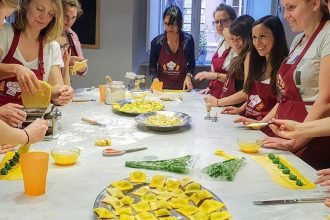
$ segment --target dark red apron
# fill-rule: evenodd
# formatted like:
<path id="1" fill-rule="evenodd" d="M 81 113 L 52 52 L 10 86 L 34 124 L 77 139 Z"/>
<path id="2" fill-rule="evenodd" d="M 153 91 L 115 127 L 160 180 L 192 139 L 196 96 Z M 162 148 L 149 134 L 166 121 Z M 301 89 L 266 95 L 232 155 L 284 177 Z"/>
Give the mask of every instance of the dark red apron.
<path id="1" fill-rule="evenodd" d="M 226 59 L 230 52 L 231 48 L 227 48 L 229 49 L 225 49 L 221 56 L 218 56 L 218 50 L 217 50 L 212 58 L 212 62 L 213 70 L 210 70 L 218 73 L 222 73 L 224 74 L 228 72 L 222 68 Z M 224 83 L 218 80 L 211 80 L 208 87 L 210 88 L 209 93 L 213 96 L 217 98 L 220 98 L 220 94 L 221 94 Z M 219 47 L 220 48 L 224 42 L 224 40 L 223 40 Z"/>
<path id="2" fill-rule="evenodd" d="M 304 103 L 301 97 L 298 89 L 295 84 L 294 79 L 294 73 L 296 68 L 298 64 L 304 56 L 308 49 L 324 26 L 326 22 L 325 20 L 322 20 L 310 39 L 301 53 L 294 62 L 293 64 L 286 64 L 287 58 L 284 62 L 279 69 L 279 73 L 277 79 L 277 85 L 281 94 L 279 106 L 276 114 L 276 118 L 283 119 L 288 119 L 303 122 L 306 117 L 308 113 L 305 106 L 306 105 L 314 103 Z M 307 144 L 301 149 L 294 153 L 303 160 L 310 165 L 316 169 L 330 168 L 330 137 L 325 137 L 323 138 L 315 138 Z M 301 43 L 302 38 L 300 41 L 290 54 L 292 54 L 296 47 Z"/>
<path id="3" fill-rule="evenodd" d="M 11 77 L 0 81 L 0 106 L 1 106 L 8 103 L 13 103 L 22 104 L 21 95 L 21 90 L 17 81 L 17 77 Z M 20 61 L 15 58 L 14 59 L 14 54 L 18 45 L 19 40 L 20 36 L 20 31 L 15 30 L 14 33 L 14 37 L 10 48 L 7 55 L 6 56 L 3 60 L 2 63 L 9 64 L 18 64 L 23 65 Z M 45 72 L 44 70 L 43 53 L 43 44 L 42 40 L 39 41 L 38 64 L 38 69 L 32 69 L 32 70 L 36 75 L 39 80 L 43 80 L 43 76 Z"/>
<path id="4" fill-rule="evenodd" d="M 273 92 L 272 87 L 270 84 L 266 84 L 255 80 L 251 87 L 250 92 L 249 90 L 247 101 L 247 105 L 245 111 L 245 117 L 251 118 L 259 121 L 263 119 L 277 103 L 277 101 L 276 97 Z"/>
<path id="5" fill-rule="evenodd" d="M 183 42 L 182 35 L 180 35 L 179 45 L 178 49 L 176 53 L 172 53 L 167 43 L 167 38 L 165 33 L 164 41 L 164 45 L 162 46 L 158 60 L 158 77 L 159 81 L 163 82 L 163 89 L 169 89 L 182 90 L 184 81 L 186 76 L 186 67 L 187 63 L 184 54 L 182 42 Z"/>
<path id="6" fill-rule="evenodd" d="M 224 84 L 221 92 L 219 96 L 219 99 L 227 97 L 235 93 L 236 93 L 235 84 L 236 79 L 235 78 L 235 74 L 231 74 L 231 76 L 228 76 L 228 78 Z"/>
<path id="7" fill-rule="evenodd" d="M 73 41 L 72 37 L 72 33 L 66 32 L 67 37 L 69 44 L 69 48 L 71 52 L 71 56 L 78 56 L 78 54 Z"/>

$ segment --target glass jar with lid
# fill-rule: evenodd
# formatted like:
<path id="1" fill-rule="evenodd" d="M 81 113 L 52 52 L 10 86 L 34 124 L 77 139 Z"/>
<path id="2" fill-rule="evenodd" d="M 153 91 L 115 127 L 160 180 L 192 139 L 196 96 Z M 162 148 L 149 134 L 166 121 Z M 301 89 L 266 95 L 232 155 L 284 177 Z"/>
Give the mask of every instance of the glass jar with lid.
<path id="1" fill-rule="evenodd" d="M 121 81 L 113 81 L 113 82 L 107 85 L 106 88 L 105 100 L 105 104 L 112 104 L 121 101 L 125 99 L 125 86 L 123 82 Z"/>

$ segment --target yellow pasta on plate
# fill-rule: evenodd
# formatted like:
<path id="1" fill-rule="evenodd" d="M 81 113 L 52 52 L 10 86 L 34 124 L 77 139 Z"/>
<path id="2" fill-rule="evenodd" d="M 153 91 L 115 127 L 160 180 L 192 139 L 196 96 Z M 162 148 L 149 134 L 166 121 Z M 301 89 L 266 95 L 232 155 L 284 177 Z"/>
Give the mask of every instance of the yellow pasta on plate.
<path id="1" fill-rule="evenodd" d="M 129 190 L 133 189 L 133 185 L 129 182 L 125 180 L 121 180 L 119 181 L 113 182 L 111 185 L 118 189 L 122 191 Z"/>
<path id="2" fill-rule="evenodd" d="M 158 200 L 157 199 L 155 194 L 151 193 L 146 193 L 148 194 L 143 195 L 141 198 L 142 201 L 151 202 Z"/>
<path id="3" fill-rule="evenodd" d="M 232 216 L 228 211 L 223 211 L 221 212 L 215 212 L 210 215 L 210 219 L 213 220 L 227 220 L 233 217 Z"/>
<path id="4" fill-rule="evenodd" d="M 118 198 L 112 196 L 109 196 L 105 197 L 105 198 L 101 200 L 101 202 L 111 205 L 115 210 L 123 206 L 123 205 Z"/>
<path id="5" fill-rule="evenodd" d="M 186 186 L 186 190 L 185 193 L 192 193 L 197 191 L 201 189 L 201 185 L 197 183 L 191 183 Z"/>
<path id="6" fill-rule="evenodd" d="M 205 213 L 209 214 L 213 212 L 217 211 L 223 208 L 224 206 L 224 204 L 218 201 L 212 200 L 206 200 L 200 205 L 199 209 Z"/>
<path id="7" fill-rule="evenodd" d="M 163 187 L 166 181 L 166 177 L 164 176 L 158 175 L 156 175 L 152 177 L 150 181 L 149 187 L 154 188 Z"/>
<path id="8" fill-rule="evenodd" d="M 193 215 L 199 211 L 199 209 L 195 206 L 190 205 L 186 205 L 176 210 L 179 213 L 183 215 L 188 217 L 189 216 Z"/>
<path id="9" fill-rule="evenodd" d="M 168 210 L 172 209 L 172 208 L 167 201 L 161 200 L 153 202 L 150 203 L 150 205 L 152 210 L 163 209 L 168 209 Z"/>
<path id="10" fill-rule="evenodd" d="M 172 198 L 172 193 L 168 192 L 163 192 L 165 193 L 162 193 L 159 195 L 157 197 L 158 200 L 168 200 Z"/>
<path id="11" fill-rule="evenodd" d="M 183 207 L 189 203 L 189 199 L 188 199 L 172 198 L 169 202 L 170 206 L 175 209 Z"/>
<path id="12" fill-rule="evenodd" d="M 130 176 L 130 182 L 135 183 L 146 183 L 147 181 L 146 173 L 140 171 L 137 171 L 133 172 L 129 174 Z"/>
<path id="13" fill-rule="evenodd" d="M 107 209 L 102 207 L 97 207 L 99 208 L 94 208 L 93 210 L 100 219 L 113 219 L 114 217 L 114 215 L 110 212 L 111 211 Z"/>
<path id="14" fill-rule="evenodd" d="M 208 199 L 213 198 L 212 194 L 209 191 L 205 190 L 200 190 L 196 192 L 191 196 L 191 199 L 195 205 L 197 205 L 202 201 Z"/>
<path id="15" fill-rule="evenodd" d="M 139 213 L 139 214 L 135 216 L 136 220 L 157 220 L 157 218 L 155 216 L 148 212 L 143 212 Z"/>
<path id="16" fill-rule="evenodd" d="M 109 187 L 105 189 L 108 191 L 107 192 L 112 196 L 116 197 L 116 198 L 120 199 L 124 197 L 124 195 L 121 190 L 120 190 L 116 188 Z"/>
<path id="17" fill-rule="evenodd" d="M 117 209 L 116 208 L 115 215 L 119 215 L 119 216 L 124 214 L 128 215 L 132 215 L 132 211 L 131 207 L 121 207 Z"/>
<path id="18" fill-rule="evenodd" d="M 155 211 L 155 216 L 158 217 L 170 216 L 171 215 L 169 211 L 166 209 L 160 209 Z"/>
<path id="19" fill-rule="evenodd" d="M 206 214 L 202 212 L 198 212 L 194 214 L 195 215 L 189 216 L 189 218 L 191 220 L 209 220 L 209 216 Z"/>
<path id="20" fill-rule="evenodd" d="M 163 220 L 177 220 L 177 218 L 173 216 L 169 216 L 167 217 L 161 217 L 158 219 Z"/>
<path id="21" fill-rule="evenodd" d="M 136 195 L 141 197 L 147 194 L 149 191 L 148 187 L 144 186 L 145 187 L 141 187 L 135 191 L 132 192 L 133 195 Z"/>
<path id="22" fill-rule="evenodd" d="M 173 197 L 178 197 L 183 194 L 185 193 L 180 189 L 177 189 L 173 191 L 172 192 Z"/>
<path id="23" fill-rule="evenodd" d="M 194 181 L 191 177 L 187 176 L 188 177 L 185 177 L 179 180 L 181 186 L 184 187 L 190 183 L 192 183 Z"/>
<path id="24" fill-rule="evenodd" d="M 155 189 L 153 189 L 150 191 L 157 195 L 159 195 L 163 193 L 168 192 L 164 187 L 159 187 Z"/>
<path id="25" fill-rule="evenodd" d="M 22 93 L 22 102 L 25 108 L 47 108 L 49 105 L 51 101 L 51 89 L 52 87 L 48 83 L 43 81 L 39 81 L 40 83 L 40 90 L 38 90 L 35 94 L 31 95 L 24 93 Z"/>
<path id="26" fill-rule="evenodd" d="M 151 211 L 151 208 L 148 202 L 144 201 L 141 201 L 137 203 L 132 205 L 133 209 L 136 210 L 134 211 L 138 213 L 142 212 L 146 212 Z"/>
<path id="27" fill-rule="evenodd" d="M 122 214 L 122 216 L 121 214 L 119 220 L 135 220 L 135 217 L 131 215 Z"/>
<path id="28" fill-rule="evenodd" d="M 120 201 L 125 205 L 130 205 L 134 203 L 135 199 L 132 197 L 128 196 L 124 196 Z"/>
<path id="29" fill-rule="evenodd" d="M 169 191 L 174 191 L 178 189 L 179 189 L 180 185 L 180 182 L 170 179 L 169 178 L 166 184 L 165 189 L 167 189 Z"/>

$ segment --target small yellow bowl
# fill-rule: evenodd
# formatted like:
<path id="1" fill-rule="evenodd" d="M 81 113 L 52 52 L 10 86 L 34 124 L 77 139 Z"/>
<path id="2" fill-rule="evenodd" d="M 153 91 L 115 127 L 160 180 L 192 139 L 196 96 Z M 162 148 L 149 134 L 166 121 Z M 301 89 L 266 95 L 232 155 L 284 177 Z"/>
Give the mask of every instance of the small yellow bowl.
<path id="1" fill-rule="evenodd" d="M 51 151 L 51 155 L 55 161 L 55 164 L 62 166 L 68 166 L 72 165 L 76 163 L 79 157 L 80 153 L 80 149 L 76 147 L 63 147 L 61 148 L 56 148 L 52 150 Z"/>
<path id="2" fill-rule="evenodd" d="M 251 139 L 245 139 L 239 138 L 237 139 L 237 143 L 239 146 L 241 151 L 245 153 L 258 153 L 261 146 L 262 145 L 260 141 L 255 140 Z"/>

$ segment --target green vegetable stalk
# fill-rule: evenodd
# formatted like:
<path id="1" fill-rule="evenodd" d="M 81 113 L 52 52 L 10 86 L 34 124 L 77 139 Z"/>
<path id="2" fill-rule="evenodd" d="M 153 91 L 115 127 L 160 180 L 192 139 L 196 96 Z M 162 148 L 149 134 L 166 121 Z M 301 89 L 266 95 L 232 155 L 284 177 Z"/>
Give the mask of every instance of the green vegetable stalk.
<path id="1" fill-rule="evenodd" d="M 239 169 L 243 162 L 244 158 L 240 158 L 242 159 L 234 159 L 228 160 L 221 162 L 212 164 L 204 168 L 203 171 L 207 174 L 212 177 L 216 177 L 221 176 L 225 178 L 227 180 L 232 181 L 235 175 Z"/>
<path id="2" fill-rule="evenodd" d="M 193 159 L 192 155 L 188 155 L 186 156 L 172 159 L 164 160 L 144 161 L 126 161 L 125 164 L 126 167 L 134 168 L 138 168 L 154 170 L 160 170 L 173 172 L 180 173 L 186 173 L 191 165 L 192 163 L 192 159 Z"/>

